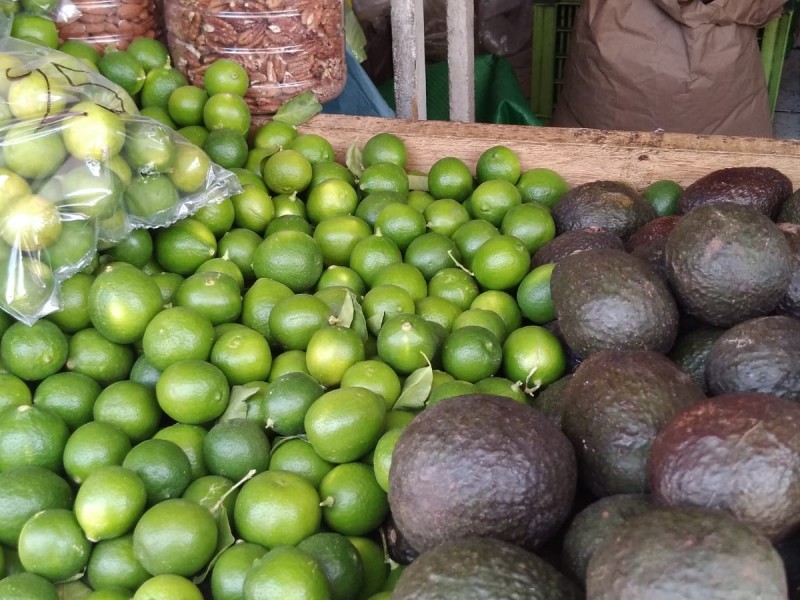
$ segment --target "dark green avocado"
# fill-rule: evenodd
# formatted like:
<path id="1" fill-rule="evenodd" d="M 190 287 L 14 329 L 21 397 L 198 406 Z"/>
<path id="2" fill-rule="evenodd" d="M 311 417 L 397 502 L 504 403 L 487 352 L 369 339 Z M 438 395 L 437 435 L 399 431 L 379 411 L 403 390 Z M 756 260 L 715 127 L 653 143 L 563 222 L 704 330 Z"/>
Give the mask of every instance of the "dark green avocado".
<path id="1" fill-rule="evenodd" d="M 650 497 L 645 494 L 621 494 L 604 497 L 594 502 L 578 513 L 570 523 L 563 540 L 562 555 L 565 572 L 584 585 L 589 561 L 598 547 L 615 533 L 619 527 L 631 518 L 652 508 Z"/>
<path id="2" fill-rule="evenodd" d="M 712 346 L 720 336 L 724 333 L 727 329 L 704 326 L 680 334 L 668 355 L 670 359 L 707 393 L 706 372 L 707 358 Z"/>
<path id="3" fill-rule="evenodd" d="M 733 167 L 713 171 L 696 181 L 685 189 L 678 206 L 679 213 L 684 214 L 701 205 L 728 203 L 750 206 L 770 218 L 774 218 L 793 191 L 791 180 L 778 170 L 770 167 Z"/>
<path id="4" fill-rule="evenodd" d="M 618 235 L 597 227 L 592 227 L 566 232 L 557 236 L 542 246 L 533 256 L 531 260 L 531 269 L 549 263 L 557 263 L 563 258 L 571 254 L 597 248 L 603 248 L 624 249 L 624 244 Z"/>
<path id="5" fill-rule="evenodd" d="M 679 221 L 681 217 L 675 216 L 664 216 L 651 221 L 640 228 L 627 240 L 626 247 L 631 254 L 648 262 L 653 270 L 666 281 L 668 279 L 665 261 L 665 248 L 668 235 Z"/>
<path id="6" fill-rule="evenodd" d="M 643 260 L 619 250 L 599 249 L 584 251 L 565 257 L 554 268 L 551 278 L 551 294 L 561 333 L 566 342 L 578 356 L 585 358 L 595 352 L 608 349 L 642 349 L 667 352 L 673 344 L 678 332 L 679 315 L 676 303 L 666 284 Z"/>
<path id="7" fill-rule="evenodd" d="M 658 216 L 653 206 L 632 187 L 622 182 L 601 180 L 586 183 L 573 187 L 562 196 L 552 208 L 552 214 L 558 234 L 588 227 L 598 227 L 615 234 L 624 240 L 645 224 Z"/>
<path id="8" fill-rule="evenodd" d="M 723 333 L 710 349 L 706 366 L 706 374 L 708 389 L 712 395 L 740 392 L 762 392 L 800 402 L 800 320 L 786 316 L 766 316 L 742 322 Z"/>
<path id="9" fill-rule="evenodd" d="M 420 413 L 403 431 L 394 449 L 389 475 L 389 502 L 395 523 L 412 547 L 422 552 L 448 540 L 470 536 L 495 537 L 533 550 L 555 534 L 571 513 L 576 489 L 577 473 L 574 451 L 568 439 L 547 417 L 530 407 L 506 397 L 483 394 L 470 394 L 442 400 Z"/>
<path id="10" fill-rule="evenodd" d="M 774 222 L 752 207 L 733 204 L 704 204 L 686 214 L 671 232 L 666 243 L 665 256 L 667 271 L 672 289 L 684 311 L 701 319 L 711 325 L 727 327 L 747 319 L 768 314 L 774 310 L 788 289 L 791 271 L 791 253 L 784 235 Z"/>
<path id="11" fill-rule="evenodd" d="M 608 350 L 593 354 L 578 367 L 570 382 L 563 407 L 561 427 L 575 448 L 579 467 L 579 480 L 597 497 L 628 493 L 644 493 L 648 491 L 648 462 L 653 441 L 660 430 L 680 411 L 705 398 L 701 388 L 663 354 L 640 350 Z"/>
<path id="12" fill-rule="evenodd" d="M 689 507 L 652 509 L 630 519 L 619 528 L 616 533 L 596 550 L 589 562 L 586 585 L 588 600 L 787 600 L 786 574 L 780 557 L 767 539 L 724 513 Z"/>
<path id="13" fill-rule="evenodd" d="M 800 190 L 798 190 L 789 197 L 783 204 L 780 211 L 775 219 L 776 223 L 791 223 L 800 225 Z"/>
<path id="14" fill-rule="evenodd" d="M 536 392 L 530 402 L 531 406 L 549 418 L 556 426 L 560 428 L 562 419 L 564 405 L 566 398 L 566 392 L 573 375 L 569 374 L 562 377 L 558 380 Z"/>
<path id="15" fill-rule="evenodd" d="M 534 554 L 512 544 L 491 538 L 472 537 L 447 542 L 423 553 L 403 571 L 392 594 L 392 600 L 580 600 L 583 596 L 578 587 L 553 567 Z"/>
<path id="16" fill-rule="evenodd" d="M 789 286 L 786 293 L 779 303 L 776 311 L 780 314 L 785 314 L 796 318 L 800 318 L 800 224 L 788 223 L 780 223 L 778 226 L 783 232 L 789 246 L 791 254 L 791 273 Z"/>
<path id="17" fill-rule="evenodd" d="M 690 406 L 673 419 L 656 437 L 651 450 L 650 471 L 651 493 L 658 504 L 673 506 L 689 505 L 728 512 L 774 541 L 784 538 L 800 525 L 800 403 L 786 399 L 759 393 L 739 393 L 716 396 Z"/>

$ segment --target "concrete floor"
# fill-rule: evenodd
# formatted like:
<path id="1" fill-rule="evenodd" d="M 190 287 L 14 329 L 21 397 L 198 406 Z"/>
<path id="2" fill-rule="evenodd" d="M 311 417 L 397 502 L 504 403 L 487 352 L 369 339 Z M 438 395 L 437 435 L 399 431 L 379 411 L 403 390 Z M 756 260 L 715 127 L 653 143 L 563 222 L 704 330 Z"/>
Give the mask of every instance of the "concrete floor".
<path id="1" fill-rule="evenodd" d="M 779 138 L 800 140 L 800 45 L 796 44 L 785 61 L 781 79 L 781 85 L 776 105 L 776 109 L 773 121 L 773 129 L 775 137 Z"/>

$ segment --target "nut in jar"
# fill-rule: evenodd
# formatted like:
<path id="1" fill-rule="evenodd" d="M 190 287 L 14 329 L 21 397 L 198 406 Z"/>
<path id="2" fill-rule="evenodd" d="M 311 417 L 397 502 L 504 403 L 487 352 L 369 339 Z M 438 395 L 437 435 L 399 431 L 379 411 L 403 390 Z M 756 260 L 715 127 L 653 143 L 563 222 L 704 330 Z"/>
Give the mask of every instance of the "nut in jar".
<path id="1" fill-rule="evenodd" d="M 123 51 L 133 40 L 143 37 L 155 38 L 161 36 L 161 9 L 156 0 L 61 0 L 57 8 L 55 19 L 61 42 L 70 39 L 79 39 L 92 44 L 100 51 L 108 46 L 114 46 Z"/>
<path id="2" fill-rule="evenodd" d="M 195 85 L 201 85 L 205 69 L 217 59 L 226 58 L 240 63 L 249 74 L 250 86 L 245 97 L 253 115 L 274 113 L 284 102 L 300 92 L 312 91 L 322 103 L 338 95 L 344 86 L 346 74 L 343 0 L 165 0 L 164 10 L 168 44 L 174 65 Z"/>

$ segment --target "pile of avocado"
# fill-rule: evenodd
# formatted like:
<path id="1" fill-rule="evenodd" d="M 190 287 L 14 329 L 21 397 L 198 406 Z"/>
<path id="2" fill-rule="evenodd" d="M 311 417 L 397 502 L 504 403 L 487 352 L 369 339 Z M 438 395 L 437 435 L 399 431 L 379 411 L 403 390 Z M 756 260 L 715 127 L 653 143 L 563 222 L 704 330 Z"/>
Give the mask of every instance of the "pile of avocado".
<path id="1" fill-rule="evenodd" d="M 683 189 L 674 215 L 659 215 L 638 190 L 620 182 L 598 181 L 573 187 L 551 208 L 558 236 L 533 255 L 532 266 L 555 262 L 550 287 L 557 320 L 546 326 L 560 338 L 570 359 L 568 374 L 537 392 L 529 405 L 482 393 L 449 398 L 421 412 L 401 435 L 392 457 L 389 498 L 392 517 L 386 540 L 391 557 L 405 566 L 392 599 L 688 600 L 800 598 L 800 197 L 787 176 L 769 167 L 740 167 L 717 170 Z"/>

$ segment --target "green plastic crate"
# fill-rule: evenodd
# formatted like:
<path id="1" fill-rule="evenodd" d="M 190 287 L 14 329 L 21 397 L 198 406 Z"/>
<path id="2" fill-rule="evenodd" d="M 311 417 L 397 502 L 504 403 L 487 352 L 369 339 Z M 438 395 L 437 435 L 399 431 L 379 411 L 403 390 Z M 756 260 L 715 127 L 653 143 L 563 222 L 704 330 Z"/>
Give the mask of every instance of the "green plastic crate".
<path id="1" fill-rule="evenodd" d="M 533 36 L 532 53 L 531 106 L 534 115 L 546 124 L 550 122 L 563 83 L 564 69 L 576 13 L 582 0 L 533 0 Z M 768 88 L 770 109 L 774 112 L 779 91 L 783 65 L 789 46 L 794 22 L 793 17 L 796 0 L 788 1 L 783 15 L 767 24 L 759 33 L 759 42 Z"/>

